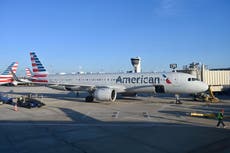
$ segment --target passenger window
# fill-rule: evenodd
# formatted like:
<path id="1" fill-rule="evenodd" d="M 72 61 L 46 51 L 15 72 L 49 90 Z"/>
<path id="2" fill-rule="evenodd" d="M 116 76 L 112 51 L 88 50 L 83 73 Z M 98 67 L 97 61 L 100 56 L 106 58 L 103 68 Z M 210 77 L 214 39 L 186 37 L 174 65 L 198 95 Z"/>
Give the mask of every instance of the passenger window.
<path id="1" fill-rule="evenodd" d="M 188 78 L 188 81 L 191 81 L 191 78 Z"/>

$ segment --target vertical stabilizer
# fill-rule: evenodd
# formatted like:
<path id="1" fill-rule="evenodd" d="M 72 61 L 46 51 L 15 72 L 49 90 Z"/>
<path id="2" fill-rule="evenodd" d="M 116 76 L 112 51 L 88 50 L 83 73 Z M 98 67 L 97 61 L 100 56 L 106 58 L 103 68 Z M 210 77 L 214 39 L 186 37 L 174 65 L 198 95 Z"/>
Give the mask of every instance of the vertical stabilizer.
<path id="1" fill-rule="evenodd" d="M 33 81 L 33 82 L 42 83 L 47 83 L 48 81 L 48 73 L 40 61 L 35 52 L 31 52 L 30 54 L 32 65 L 33 77 L 32 75 Z"/>
<path id="2" fill-rule="evenodd" d="M 28 68 L 26 68 L 26 76 L 27 78 L 31 78 L 32 77 L 32 73 L 30 69 Z"/>
<path id="3" fill-rule="evenodd" d="M 0 84 L 6 84 L 14 82 L 13 81 L 13 77 L 12 72 L 15 74 L 17 70 L 18 66 L 18 62 L 13 62 L 12 64 L 8 66 L 8 67 L 0 76 Z"/>

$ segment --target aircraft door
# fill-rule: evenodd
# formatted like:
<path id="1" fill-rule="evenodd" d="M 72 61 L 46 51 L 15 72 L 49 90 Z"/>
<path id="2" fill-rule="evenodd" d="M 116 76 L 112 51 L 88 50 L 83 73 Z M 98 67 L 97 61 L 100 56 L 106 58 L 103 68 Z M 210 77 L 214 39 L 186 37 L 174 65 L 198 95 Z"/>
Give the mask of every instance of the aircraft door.
<path id="1" fill-rule="evenodd" d="M 163 85 L 158 85 L 156 86 L 155 87 L 155 92 L 158 93 L 165 93 L 165 89 Z"/>

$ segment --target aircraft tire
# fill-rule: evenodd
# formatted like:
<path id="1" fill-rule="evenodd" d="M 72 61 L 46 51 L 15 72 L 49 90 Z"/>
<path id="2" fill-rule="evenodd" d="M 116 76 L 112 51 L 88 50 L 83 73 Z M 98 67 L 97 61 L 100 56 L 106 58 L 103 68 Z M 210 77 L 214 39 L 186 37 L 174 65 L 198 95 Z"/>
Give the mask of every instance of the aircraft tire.
<path id="1" fill-rule="evenodd" d="M 85 99 L 86 102 L 93 102 L 94 98 L 93 96 L 87 96 Z"/>

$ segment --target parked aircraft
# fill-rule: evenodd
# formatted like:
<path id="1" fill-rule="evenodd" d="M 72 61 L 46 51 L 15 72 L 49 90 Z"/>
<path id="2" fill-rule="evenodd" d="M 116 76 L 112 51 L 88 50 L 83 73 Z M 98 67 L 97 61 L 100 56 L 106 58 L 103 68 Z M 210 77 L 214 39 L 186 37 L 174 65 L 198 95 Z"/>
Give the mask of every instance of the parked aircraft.
<path id="1" fill-rule="evenodd" d="M 17 70 L 18 66 L 18 62 L 13 62 L 12 64 L 8 66 L 8 67 L 0 76 L 0 85 L 9 84 L 14 84 L 14 81 L 13 76 L 11 72 L 13 72 L 15 74 Z"/>
<path id="2" fill-rule="evenodd" d="M 41 78 L 41 75 L 36 73 L 36 72 L 34 73 L 33 74 L 29 68 L 24 69 L 26 70 L 26 76 L 24 77 L 18 78 L 13 71 L 12 71 L 11 75 L 12 74 L 14 82 L 14 85 L 30 85 L 36 83 L 40 83 L 41 81 L 40 76 Z M 46 81 L 47 83 L 47 80 Z"/>
<path id="3" fill-rule="evenodd" d="M 114 73 L 92 74 L 64 75 L 49 75 L 37 56 L 35 52 L 30 53 L 33 71 L 35 77 L 32 82 L 45 84 L 49 87 L 54 89 L 70 91 L 87 91 L 90 95 L 86 97 L 86 101 L 89 102 L 93 101 L 94 99 L 102 101 L 115 101 L 118 93 L 126 93 L 130 94 L 137 93 L 162 93 L 185 94 L 183 93 L 193 94 L 203 92 L 208 89 L 208 85 L 202 82 L 197 79 L 192 75 L 184 73 L 175 72 L 163 73 Z"/>

